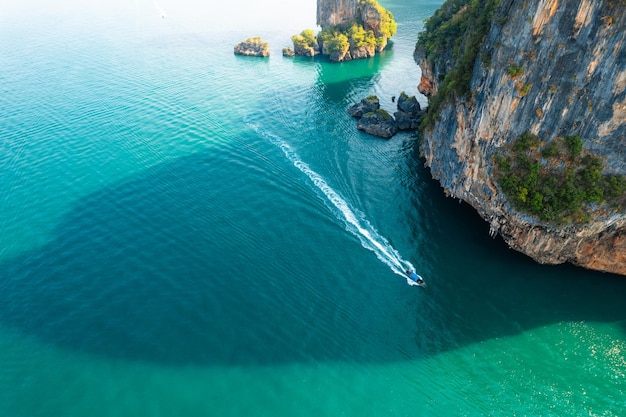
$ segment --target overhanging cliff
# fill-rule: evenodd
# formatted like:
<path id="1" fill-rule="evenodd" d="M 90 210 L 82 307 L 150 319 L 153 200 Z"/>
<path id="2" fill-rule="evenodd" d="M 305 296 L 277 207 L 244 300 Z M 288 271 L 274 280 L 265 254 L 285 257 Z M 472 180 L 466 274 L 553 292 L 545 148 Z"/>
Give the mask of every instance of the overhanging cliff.
<path id="1" fill-rule="evenodd" d="M 547 0 L 497 0 L 467 1 L 447 1 L 429 23 L 445 32 L 446 40 L 430 38 L 430 43 L 422 42 L 416 50 L 416 59 L 424 71 L 419 90 L 430 97 L 431 111 L 424 130 L 422 150 L 432 174 L 450 195 L 468 201 L 490 224 L 492 233 L 499 233 L 511 247 L 527 254 L 542 264 L 569 262 L 589 268 L 626 275 L 626 214 L 622 205 L 595 203 L 585 207 L 590 217 L 584 222 L 573 221 L 567 224 L 552 224 L 515 209 L 496 180 L 494 158 L 525 132 L 531 132 L 547 144 L 566 135 L 580 136 L 586 151 L 600 157 L 606 174 L 626 174 L 626 2 L 622 0 L 579 1 Z M 468 17 L 478 9 L 492 13 L 483 34 L 470 29 L 477 26 L 476 16 Z"/>

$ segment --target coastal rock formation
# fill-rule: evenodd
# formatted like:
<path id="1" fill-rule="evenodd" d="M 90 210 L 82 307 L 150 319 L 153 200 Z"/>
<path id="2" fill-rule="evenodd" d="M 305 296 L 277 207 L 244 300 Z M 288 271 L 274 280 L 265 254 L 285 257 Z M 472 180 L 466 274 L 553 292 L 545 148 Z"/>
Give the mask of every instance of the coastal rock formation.
<path id="1" fill-rule="evenodd" d="M 437 109 L 428 115 L 421 149 L 434 178 L 440 182 L 448 195 L 467 201 L 490 225 L 492 235 L 500 234 L 511 248 L 525 253 L 540 263 L 553 264 L 568 262 L 588 268 L 626 275 L 626 214 L 623 206 L 612 206 L 600 203 L 588 205 L 589 221 L 564 224 L 549 224 L 513 208 L 495 178 L 494 158 L 524 132 L 529 132 L 548 142 L 567 135 L 576 135 L 582 138 L 584 149 L 600 157 L 606 174 L 626 174 L 626 2 L 614 0 L 583 0 L 574 2 L 559 0 L 502 0 L 489 18 L 484 36 L 480 36 L 475 56 L 454 56 L 451 50 L 437 49 L 433 37 L 417 46 L 415 58 L 423 70 L 419 90 L 430 98 L 431 106 Z M 465 14 L 475 13 L 470 6 L 453 7 L 448 1 L 435 17 L 441 21 L 462 21 Z M 458 39 L 469 51 L 473 40 L 461 34 Z M 450 81 L 461 82 L 467 74 L 467 91 Z M 483 0 L 480 7 L 488 5 L 494 2 Z M 472 24 L 482 24 L 472 16 Z"/>
<path id="2" fill-rule="evenodd" d="M 270 51 L 269 44 L 261 39 L 260 37 L 253 37 L 245 40 L 241 42 L 234 47 L 234 54 L 239 55 L 249 56 L 266 57 L 270 55 Z"/>
<path id="3" fill-rule="evenodd" d="M 380 108 L 380 102 L 377 96 L 373 95 L 366 97 L 359 102 L 348 109 L 350 115 L 358 119 L 357 128 L 373 135 L 384 138 L 390 138 L 400 130 L 405 130 L 416 129 L 419 125 L 423 113 L 415 96 L 409 96 L 402 91 L 398 100 L 397 106 L 398 110 L 394 114 L 395 118 L 386 111 Z"/>
<path id="4" fill-rule="evenodd" d="M 377 110 L 366 113 L 360 118 L 357 124 L 357 129 L 362 130 L 372 135 L 388 139 L 395 135 L 398 131 L 397 125 L 393 117 L 385 110 L 381 109 L 377 109 Z"/>
<path id="5" fill-rule="evenodd" d="M 380 102 L 378 96 L 372 95 L 363 99 L 358 103 L 350 107 L 348 111 L 350 115 L 357 118 L 361 118 L 365 114 L 380 109 Z"/>
<path id="6" fill-rule="evenodd" d="M 392 14 L 380 5 L 377 0 L 318 0 L 317 7 L 317 23 L 323 30 L 315 37 L 311 30 L 306 30 L 299 34 L 292 37 L 294 54 L 300 56 L 314 56 L 320 53 L 329 57 L 330 61 L 337 62 L 373 57 L 377 52 L 382 52 L 388 44 L 388 39 L 396 33 L 397 27 Z"/>
<path id="7" fill-rule="evenodd" d="M 394 114 L 397 126 L 399 130 L 413 130 L 418 128 L 420 123 L 423 112 L 420 105 L 415 96 L 408 96 L 406 93 L 402 92 L 398 99 L 397 106 L 398 110 Z"/>

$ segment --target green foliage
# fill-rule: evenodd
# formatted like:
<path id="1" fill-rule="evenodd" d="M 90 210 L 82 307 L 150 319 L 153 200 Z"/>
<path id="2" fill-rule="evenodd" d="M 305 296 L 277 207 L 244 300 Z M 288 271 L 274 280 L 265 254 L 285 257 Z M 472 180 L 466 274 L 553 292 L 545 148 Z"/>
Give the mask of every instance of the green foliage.
<path id="1" fill-rule="evenodd" d="M 460 13 L 461 9 L 469 3 L 469 0 L 447 0 L 431 17 L 425 20 L 424 25 L 424 31 L 418 35 L 418 42 L 425 50 L 427 59 L 434 61 L 442 57 L 445 52 L 456 49 L 461 38 L 465 32 L 469 21 L 467 13 Z"/>
<path id="2" fill-rule="evenodd" d="M 378 33 L 376 34 L 378 38 L 383 37 L 389 38 L 393 37 L 396 33 L 397 29 L 397 24 L 395 21 L 392 13 L 383 7 L 375 0 L 359 0 L 359 6 L 364 7 L 362 6 L 369 5 L 375 7 L 379 14 L 380 18 L 380 24 L 378 29 Z"/>
<path id="3" fill-rule="evenodd" d="M 582 140 L 580 136 L 566 136 L 565 138 L 567 146 L 569 150 L 571 155 L 575 157 L 579 156 L 581 153 L 583 148 L 582 144 Z"/>
<path id="4" fill-rule="evenodd" d="M 325 43 L 326 47 L 329 54 L 338 53 L 343 54 L 349 51 L 350 45 L 348 38 L 345 34 L 341 33 L 336 33 Z"/>
<path id="5" fill-rule="evenodd" d="M 606 175 L 604 178 L 605 186 L 605 190 L 607 198 L 616 198 L 622 196 L 626 193 L 626 176 L 622 175 Z"/>
<path id="6" fill-rule="evenodd" d="M 393 120 L 393 117 L 385 110 L 380 108 L 375 110 L 371 113 L 373 113 L 379 118 L 383 120 Z"/>
<path id="7" fill-rule="evenodd" d="M 517 64 L 512 64 L 514 65 L 510 65 L 507 69 L 507 72 L 511 78 L 515 78 L 520 76 L 523 75 L 524 71 L 523 67 Z"/>
<path id="8" fill-rule="evenodd" d="M 393 18 L 393 14 L 384 8 L 375 0 L 359 0 L 358 7 L 372 6 L 376 9 L 380 17 L 380 21 L 377 28 L 366 29 L 365 24 L 360 18 L 360 12 L 358 18 L 343 24 L 324 27 L 317 37 L 325 52 L 329 54 L 339 53 L 340 54 L 346 53 L 352 48 L 370 47 L 379 48 L 386 44 L 387 39 L 395 35 L 397 29 L 397 25 Z M 306 38 L 303 33 L 299 36 Z"/>
<path id="9" fill-rule="evenodd" d="M 302 31 L 299 35 L 295 35 L 291 37 L 293 44 L 295 49 L 299 49 L 314 48 L 317 44 L 317 40 L 315 36 L 313 31 L 309 29 Z"/>
<path id="10" fill-rule="evenodd" d="M 387 38 L 391 38 L 396 34 L 397 30 L 397 24 L 394 19 L 393 14 L 389 11 L 379 6 L 379 11 L 381 19 L 379 30 L 379 35 L 384 36 Z"/>
<path id="11" fill-rule="evenodd" d="M 568 136 L 564 138 L 558 138 L 547 145 L 540 151 L 541 139 L 527 131 L 516 139 L 510 148 L 507 155 L 498 155 L 494 157 L 496 179 L 513 206 L 546 222 L 558 224 L 589 221 L 590 216 L 587 211 L 591 203 L 601 204 L 608 203 L 617 206 L 623 205 L 626 200 L 626 175 L 604 175 L 602 159 L 583 150 L 580 136 Z M 560 155 L 559 142 L 565 145 L 570 153 L 556 164 L 551 164 L 543 158 L 552 158 Z"/>
<path id="12" fill-rule="evenodd" d="M 540 138 L 536 135 L 526 131 L 516 140 L 513 146 L 513 150 L 516 152 L 522 152 L 537 148 L 541 142 Z"/>
<path id="13" fill-rule="evenodd" d="M 367 31 L 360 25 L 354 23 L 350 28 L 347 33 L 348 38 L 350 43 L 352 47 L 359 48 L 364 46 L 367 47 L 374 47 L 377 45 L 377 41 L 373 31 Z"/>
<path id="14" fill-rule="evenodd" d="M 318 33 L 318 39 L 321 43 L 322 45 L 326 45 L 339 31 L 334 28 L 336 27 L 331 27 L 323 29 Z"/>
<path id="15" fill-rule="evenodd" d="M 544 148 L 541 153 L 542 158 L 550 158 L 555 157 L 559 155 L 558 148 L 558 144 L 557 146 L 556 142 L 552 142 Z"/>
<path id="16" fill-rule="evenodd" d="M 530 90 L 532 86 L 532 84 L 527 84 L 525 85 L 519 89 L 519 93 L 522 97 L 523 96 L 527 95 Z"/>
<path id="17" fill-rule="evenodd" d="M 312 47 L 316 45 L 317 41 L 315 36 L 313 30 L 308 29 L 301 31 L 301 35 L 305 40 L 308 44 L 308 45 Z"/>
<path id="18" fill-rule="evenodd" d="M 494 13 L 501 0 L 447 0 L 433 16 L 425 21 L 425 30 L 418 35 L 417 45 L 423 48 L 427 60 L 439 71 L 447 71 L 440 82 L 437 94 L 430 98 L 427 114 L 422 120 L 421 126 L 422 130 L 430 130 L 438 118 L 438 113 L 444 104 L 455 98 L 462 98 L 469 100 L 472 95 L 470 83 L 474 67 L 479 54 L 482 42 L 491 27 Z M 447 66 L 450 60 L 453 64 L 448 70 Z"/>

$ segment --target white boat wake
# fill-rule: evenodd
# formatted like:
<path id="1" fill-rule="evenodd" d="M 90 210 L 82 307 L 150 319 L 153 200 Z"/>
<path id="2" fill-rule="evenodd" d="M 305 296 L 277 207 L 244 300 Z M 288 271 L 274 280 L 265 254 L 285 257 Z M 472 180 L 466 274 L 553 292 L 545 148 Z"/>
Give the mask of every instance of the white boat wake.
<path id="1" fill-rule="evenodd" d="M 167 16 L 167 14 L 164 9 L 162 9 L 156 1 L 157 0 L 153 0 L 154 5 L 158 12 L 160 17 L 164 20 Z"/>
<path id="2" fill-rule="evenodd" d="M 309 178 L 318 191 L 323 194 L 319 196 L 326 203 L 331 203 L 336 210 L 332 210 L 336 218 L 344 224 L 347 230 L 358 238 L 363 247 L 370 250 L 395 273 L 404 277 L 409 285 L 419 285 L 414 281 L 408 278 L 405 272 L 407 270 L 415 271 L 414 266 L 408 261 L 403 259 L 398 252 L 370 223 L 361 212 L 350 207 L 347 201 L 340 195 L 316 172 L 310 166 L 300 159 L 296 152 L 281 138 L 271 133 L 263 131 L 256 126 L 252 126 L 258 133 L 282 150 L 284 154 L 293 164 L 297 168 Z"/>

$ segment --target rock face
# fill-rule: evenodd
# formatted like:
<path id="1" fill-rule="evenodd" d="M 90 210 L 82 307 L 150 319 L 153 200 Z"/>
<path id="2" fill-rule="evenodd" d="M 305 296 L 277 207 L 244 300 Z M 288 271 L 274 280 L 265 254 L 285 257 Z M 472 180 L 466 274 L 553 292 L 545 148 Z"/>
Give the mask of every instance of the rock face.
<path id="1" fill-rule="evenodd" d="M 269 44 L 265 42 L 259 37 L 252 37 L 254 38 L 249 38 L 241 42 L 234 47 L 234 53 L 237 55 L 251 56 L 266 57 L 270 55 L 270 51 Z"/>
<path id="2" fill-rule="evenodd" d="M 394 114 L 397 126 L 399 130 L 410 130 L 418 128 L 423 113 L 420 105 L 415 96 L 408 97 L 403 91 L 398 99 L 397 107 L 398 109 Z"/>
<path id="3" fill-rule="evenodd" d="M 596 207 L 589 223 L 560 226 L 544 224 L 513 209 L 495 181 L 493 155 L 527 130 L 547 141 L 563 135 L 579 135 L 583 140 L 584 149 L 602 157 L 606 174 L 626 174 L 626 3 L 612 0 L 502 0 L 474 65 L 470 84 L 471 98 L 448 99 L 440 108 L 438 121 L 424 135 L 422 150 L 432 174 L 452 197 L 466 200 L 489 223 L 493 234 L 499 233 L 511 247 L 530 256 L 540 263 L 553 264 L 568 262 L 588 268 L 626 275 L 626 212 L 612 207 Z M 418 49 L 415 57 L 424 72 L 418 89 L 426 96 L 436 94 L 450 62 L 427 62 Z"/>
<path id="4" fill-rule="evenodd" d="M 319 47 L 315 46 L 311 47 L 307 47 L 299 46 L 294 47 L 294 55 L 300 56 L 311 57 L 315 56 L 315 55 L 319 54 Z"/>
<path id="5" fill-rule="evenodd" d="M 346 23 L 356 18 L 359 0 L 317 0 L 317 24 L 321 27 L 333 26 Z"/>
<path id="6" fill-rule="evenodd" d="M 397 125 L 393 117 L 386 111 L 382 109 L 378 109 L 364 114 L 357 123 L 357 129 L 362 130 L 372 135 L 388 139 L 395 135 L 398 131 Z"/>
<path id="7" fill-rule="evenodd" d="M 379 100 L 377 96 L 368 96 L 360 101 L 360 102 L 350 107 L 348 111 L 352 117 L 361 118 L 365 114 L 380 109 L 380 104 Z"/>
<path id="8" fill-rule="evenodd" d="M 381 24 L 384 18 L 381 14 L 381 9 L 370 3 L 364 3 L 362 7 L 359 10 L 360 18 L 363 23 L 363 27 L 367 30 L 371 30 L 376 34 L 380 34 L 381 30 Z M 383 36 L 380 41 L 376 48 L 376 52 L 381 52 L 387 46 L 388 40 L 386 36 Z"/>

